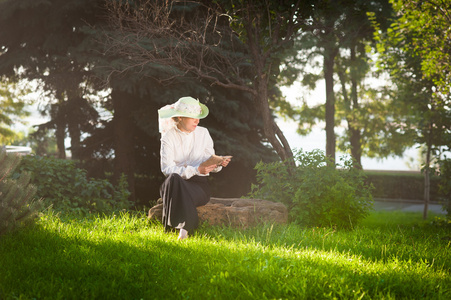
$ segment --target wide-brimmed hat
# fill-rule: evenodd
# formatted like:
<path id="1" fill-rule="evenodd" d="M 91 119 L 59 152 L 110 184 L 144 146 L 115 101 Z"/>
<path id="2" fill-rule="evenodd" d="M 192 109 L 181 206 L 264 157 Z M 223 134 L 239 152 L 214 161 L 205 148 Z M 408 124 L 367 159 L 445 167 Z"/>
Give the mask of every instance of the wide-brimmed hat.
<path id="1" fill-rule="evenodd" d="M 175 117 L 186 117 L 198 119 L 203 119 L 208 115 L 209 111 L 208 107 L 197 100 L 191 97 L 182 97 L 176 102 L 172 104 L 164 106 L 158 110 L 159 118 L 163 119 Z"/>

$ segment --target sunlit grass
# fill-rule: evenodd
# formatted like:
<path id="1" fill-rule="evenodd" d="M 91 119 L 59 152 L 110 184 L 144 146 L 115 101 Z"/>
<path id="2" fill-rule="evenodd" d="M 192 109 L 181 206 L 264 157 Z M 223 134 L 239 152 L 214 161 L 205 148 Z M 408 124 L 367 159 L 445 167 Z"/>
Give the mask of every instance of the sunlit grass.
<path id="1" fill-rule="evenodd" d="M 214 298 L 225 299 L 318 299 L 322 298 L 365 299 L 451 299 L 450 267 L 451 263 L 450 232 L 422 221 L 420 213 L 375 212 L 361 225 L 350 231 L 335 231 L 329 228 L 303 228 L 293 225 L 278 226 L 269 224 L 244 230 L 221 227 L 202 226 L 195 235 L 182 242 L 177 241 L 177 235 L 164 233 L 161 224 L 149 224 L 145 216 L 126 214 L 78 220 L 64 220 L 52 214 L 44 215 L 36 227 L 0 238 L 0 299 L 206 299 Z"/>

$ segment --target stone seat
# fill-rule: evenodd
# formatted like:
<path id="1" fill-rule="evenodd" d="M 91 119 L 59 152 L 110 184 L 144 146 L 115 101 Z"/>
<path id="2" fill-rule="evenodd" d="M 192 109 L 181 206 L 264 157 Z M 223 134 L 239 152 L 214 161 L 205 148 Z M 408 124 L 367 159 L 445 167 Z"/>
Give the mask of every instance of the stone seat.
<path id="1" fill-rule="evenodd" d="M 208 203 L 204 206 L 197 207 L 198 216 L 201 223 L 206 222 L 211 225 L 223 225 L 235 227 L 247 227 L 256 225 L 262 223 L 274 223 L 285 224 L 288 220 L 288 209 L 281 203 L 258 199 L 226 198 L 216 198 L 212 197 Z M 159 203 L 150 209 L 148 215 L 148 219 L 161 221 L 162 215 L 163 205 L 160 198 Z"/>

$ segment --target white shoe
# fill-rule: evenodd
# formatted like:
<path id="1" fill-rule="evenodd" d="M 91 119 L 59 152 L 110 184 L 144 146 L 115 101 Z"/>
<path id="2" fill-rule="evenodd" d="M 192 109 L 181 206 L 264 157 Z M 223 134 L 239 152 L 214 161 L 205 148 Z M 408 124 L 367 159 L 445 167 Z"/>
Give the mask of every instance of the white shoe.
<path id="1" fill-rule="evenodd" d="M 182 240 L 188 238 L 188 231 L 182 228 L 181 227 L 180 232 L 178 238 L 178 240 Z"/>

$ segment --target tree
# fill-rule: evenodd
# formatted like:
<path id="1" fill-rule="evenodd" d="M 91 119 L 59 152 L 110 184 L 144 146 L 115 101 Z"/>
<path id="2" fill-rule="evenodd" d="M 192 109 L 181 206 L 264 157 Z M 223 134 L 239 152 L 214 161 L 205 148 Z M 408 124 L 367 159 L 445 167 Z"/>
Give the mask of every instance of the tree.
<path id="1" fill-rule="evenodd" d="M 422 51 L 418 51 L 418 47 L 413 47 L 418 41 L 419 36 L 417 30 L 419 25 L 425 26 L 431 21 L 427 20 L 410 22 L 409 14 L 403 15 L 403 1 L 392 1 L 397 15 L 389 29 L 386 33 L 378 30 L 376 35 L 380 56 L 380 67 L 389 71 L 394 85 L 393 107 L 402 108 L 403 112 L 402 119 L 397 120 L 397 123 L 406 128 L 406 133 L 414 134 L 414 142 L 425 145 L 426 151 L 426 160 L 423 169 L 425 176 L 425 184 L 424 197 L 425 203 L 423 218 L 427 218 L 428 210 L 430 182 L 429 177 L 432 169 L 431 164 L 433 158 L 440 155 L 443 147 L 448 145 L 451 128 L 451 117 L 449 110 L 451 103 L 451 93 L 444 94 L 440 91 L 447 91 L 438 85 L 448 74 L 425 75 L 425 62 Z M 437 40 L 444 33 L 439 31 L 444 28 L 438 27 L 427 39 Z M 424 14 L 420 13 L 416 17 L 420 18 Z M 432 47 L 431 52 L 437 51 Z M 417 8 L 421 10 L 421 5 Z"/>
<path id="2" fill-rule="evenodd" d="M 65 90 L 60 93 L 56 92 L 57 87 L 50 97 L 55 99 L 53 103 L 50 103 L 42 113 L 50 115 L 50 120 L 46 123 L 38 125 L 38 129 L 36 134 L 43 136 L 50 130 L 54 130 L 56 138 L 59 158 L 66 158 L 66 151 L 65 140 L 68 135 L 70 138 L 70 144 L 71 158 L 75 160 L 82 160 L 81 153 L 81 134 L 92 131 L 98 123 L 99 115 L 93 104 L 80 94 L 74 95 L 69 95 L 72 90 L 78 91 L 78 88 Z M 53 87 L 46 85 L 48 89 L 53 90 Z M 56 93 L 56 97 L 51 97 L 55 95 Z"/>
<path id="3" fill-rule="evenodd" d="M 44 1 L 25 1 L 1 1 L 0 6 L 0 26 L 8 30 L 2 30 L 0 34 L 1 39 L 0 50 L 0 74 L 11 77 L 16 76 L 41 83 L 53 102 L 50 106 L 42 106 L 52 111 L 54 120 L 46 126 L 56 130 L 56 134 L 60 157 L 65 158 L 64 142 L 67 126 L 73 148 L 73 156 L 77 159 L 77 147 L 79 143 L 81 128 L 73 130 L 81 124 L 94 124 L 95 120 L 91 112 L 87 114 L 80 114 L 77 110 L 87 106 L 71 105 L 71 102 L 79 102 L 83 97 L 82 83 L 86 83 L 89 72 L 88 55 L 86 47 L 86 35 L 80 30 L 87 22 L 95 17 L 95 8 L 100 1 L 64 1 L 60 0 Z M 68 117 L 62 114 L 65 110 L 65 106 L 71 106 L 71 115 L 79 118 Z M 81 115 L 85 119 L 79 119 Z"/>
<path id="4" fill-rule="evenodd" d="M 341 87 L 341 92 L 337 93 L 338 98 L 337 105 L 339 119 L 344 119 L 348 127 L 343 137 L 339 138 L 339 149 L 343 151 L 350 149 L 351 155 L 356 162 L 355 166 L 361 169 L 361 158 L 363 154 L 369 154 L 368 150 L 380 134 L 385 131 L 386 124 L 380 122 L 380 116 L 387 112 L 384 102 L 375 90 L 366 86 L 365 81 L 371 73 L 373 52 L 371 46 L 374 46 L 373 28 L 367 14 L 371 12 L 374 17 L 378 19 L 380 23 L 390 15 L 391 11 L 386 0 L 368 2 L 364 1 L 351 1 L 345 11 L 346 17 L 343 23 L 343 32 L 340 39 L 340 50 L 335 61 L 335 72 L 338 76 Z"/>
<path id="5" fill-rule="evenodd" d="M 239 1 L 233 4 L 228 1 L 207 2 L 197 1 L 189 1 L 181 3 L 174 1 L 163 2 L 143 0 L 136 2 L 122 1 L 109 3 L 111 31 L 107 33 L 107 47 L 112 54 L 129 58 L 128 63 L 116 71 L 123 72 L 135 67 L 155 66 L 172 71 L 165 80 L 171 80 L 175 77 L 185 75 L 194 76 L 212 85 L 247 93 L 251 95 L 264 125 L 264 135 L 283 161 L 293 155 L 286 139 L 274 120 L 270 107 L 270 100 L 274 98 L 273 92 L 280 67 L 284 59 L 308 14 L 308 1 L 281 1 L 277 3 L 258 1 Z"/>
<path id="6" fill-rule="evenodd" d="M 334 163 L 336 148 L 336 138 L 335 127 L 344 119 L 347 123 L 348 129 L 339 142 L 340 151 L 350 148 L 351 154 L 357 163 L 355 166 L 360 166 L 361 157 L 365 152 L 365 148 L 372 147 L 373 141 L 384 129 L 384 125 L 375 126 L 380 119 L 374 116 L 376 107 L 381 106 L 373 103 L 378 101 L 376 94 L 365 86 L 364 82 L 370 72 L 370 55 L 369 51 L 373 37 L 373 29 L 367 16 L 367 12 L 373 12 L 380 22 L 390 13 L 387 1 L 353 1 L 343 0 L 339 1 L 320 1 L 315 3 L 311 20 L 305 32 L 297 43 L 300 51 L 299 62 L 304 68 L 302 83 L 311 88 L 315 87 L 317 80 L 323 78 L 325 82 L 326 97 L 324 106 L 313 108 L 304 105 L 298 113 L 290 112 L 294 116 L 299 115 L 301 120 L 299 131 L 303 131 L 305 126 L 311 127 L 318 119 L 326 121 L 326 154 Z M 312 68 L 319 67 L 322 71 L 321 76 L 311 72 Z M 336 89 L 339 85 L 341 92 Z"/>
<path id="7" fill-rule="evenodd" d="M 14 139 L 13 144 L 19 146 L 27 146 L 32 149 L 32 153 L 38 156 L 51 156 L 58 157 L 58 153 L 56 144 L 56 140 L 55 136 L 54 131 L 50 130 L 41 130 L 37 131 L 32 127 L 28 132 L 24 133 L 24 136 Z"/>
<path id="8" fill-rule="evenodd" d="M 73 159 L 81 159 L 82 146 L 81 141 L 82 134 L 91 133 L 98 125 L 98 115 L 90 99 L 105 88 L 94 75 L 92 70 L 101 52 L 93 41 L 92 36 L 95 32 L 84 30 L 88 28 L 87 22 L 94 24 L 103 21 L 97 17 L 103 12 L 102 1 L 57 0 L 45 1 L 26 1 L 4 1 L 0 3 L 0 27 L 9 29 L 0 32 L 1 47 L 0 64 L 0 73 L 6 76 L 13 76 L 20 75 L 22 79 L 35 80 L 40 83 L 47 96 L 52 102 L 43 106 L 46 114 L 50 114 L 51 119 L 48 123 L 39 125 L 42 136 L 46 130 L 55 130 L 60 159 L 65 157 L 65 140 L 68 133 L 70 137 L 72 154 Z M 115 176 L 118 180 L 122 173 L 128 171 L 127 176 L 133 199 L 134 179 L 133 169 L 119 170 Z M 119 153 L 115 161 L 123 160 Z"/>
<path id="9" fill-rule="evenodd" d="M 18 137 L 16 132 L 11 129 L 11 126 L 17 122 L 21 122 L 21 118 L 23 118 L 29 115 L 29 112 L 25 110 L 26 101 L 22 99 L 19 93 L 17 92 L 16 83 L 12 82 L 6 77 L 2 77 L 0 83 L 0 144 L 8 144 L 13 140 Z"/>
<path id="10" fill-rule="evenodd" d="M 403 0 L 390 0 L 399 16 L 397 23 L 401 32 L 412 36 L 411 42 L 415 52 L 422 59 L 421 66 L 424 77 L 432 81 L 440 93 L 447 95 L 451 92 L 449 85 L 451 81 L 451 0 L 429 0 L 425 1 Z"/>
<path id="11" fill-rule="evenodd" d="M 326 96 L 324 114 L 324 119 L 326 123 L 326 156 L 330 158 L 331 164 L 335 163 L 336 140 L 335 131 L 335 103 L 334 80 L 334 65 L 335 59 L 339 51 L 339 33 L 342 29 L 343 4 L 342 1 L 322 1 L 314 3 L 312 17 L 305 32 L 301 37 L 298 43 L 300 49 L 308 49 L 307 61 L 311 60 L 312 56 L 322 56 L 322 74 L 325 81 L 325 88 Z M 308 84 L 312 84 L 311 79 L 319 80 L 318 76 L 305 76 L 309 80 Z"/>

